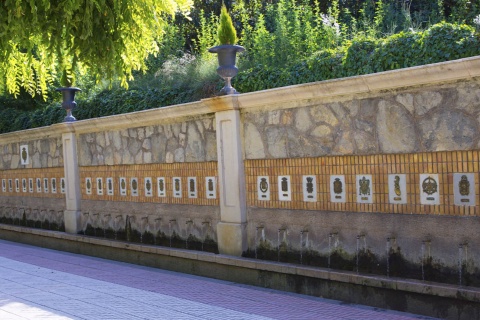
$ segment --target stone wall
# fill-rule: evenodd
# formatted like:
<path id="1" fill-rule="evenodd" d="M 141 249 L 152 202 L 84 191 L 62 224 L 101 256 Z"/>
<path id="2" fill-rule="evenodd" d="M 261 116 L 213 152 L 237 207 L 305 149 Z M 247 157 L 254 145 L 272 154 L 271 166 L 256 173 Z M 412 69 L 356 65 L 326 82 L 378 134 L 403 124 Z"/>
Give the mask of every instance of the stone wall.
<path id="1" fill-rule="evenodd" d="M 63 167 L 63 155 L 61 138 L 46 138 L 46 139 L 26 141 L 22 142 L 9 143 L 0 145 L 1 154 L 0 161 L 0 170 L 5 170 L 21 168 L 40 168 Z M 28 153 L 26 160 L 25 159 L 26 164 L 22 164 L 22 152 L 21 147 L 24 147 Z"/>
<path id="2" fill-rule="evenodd" d="M 217 161 L 215 122 L 213 117 L 205 117 L 199 119 L 181 122 L 143 127 L 134 127 L 111 131 L 80 134 L 78 146 L 79 154 L 79 164 L 82 166 L 162 163 Z"/>
<path id="3" fill-rule="evenodd" d="M 480 104 L 480 80 L 416 88 L 374 93 L 370 98 L 355 98 L 337 102 L 314 104 L 290 109 L 272 110 L 248 110 L 243 114 L 244 125 L 245 159 L 270 159 L 281 158 L 314 157 L 329 155 L 347 155 L 431 152 L 449 150 L 473 150 L 479 148 L 480 126 L 479 120 Z"/>

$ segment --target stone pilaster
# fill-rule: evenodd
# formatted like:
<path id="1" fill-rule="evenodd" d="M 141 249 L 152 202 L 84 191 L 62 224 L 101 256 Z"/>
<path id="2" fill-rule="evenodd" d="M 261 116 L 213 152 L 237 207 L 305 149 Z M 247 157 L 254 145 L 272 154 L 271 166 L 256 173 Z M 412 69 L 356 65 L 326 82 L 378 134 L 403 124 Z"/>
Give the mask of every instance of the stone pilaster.
<path id="1" fill-rule="evenodd" d="M 80 187 L 80 180 L 78 166 L 78 159 L 75 133 L 71 132 L 62 134 L 63 149 L 65 182 L 66 208 L 64 214 L 65 232 L 77 234 L 81 230 L 80 219 L 81 214 L 80 209 L 81 192 Z"/>
<path id="2" fill-rule="evenodd" d="M 217 227 L 217 233 L 219 249 L 220 253 L 239 256 L 247 249 L 246 218 L 246 198 L 245 179 L 240 130 L 240 113 L 235 107 L 236 101 L 236 97 L 229 97 L 216 98 L 233 106 L 232 110 L 220 111 L 216 113 L 216 124 L 219 186 L 221 220 Z"/>

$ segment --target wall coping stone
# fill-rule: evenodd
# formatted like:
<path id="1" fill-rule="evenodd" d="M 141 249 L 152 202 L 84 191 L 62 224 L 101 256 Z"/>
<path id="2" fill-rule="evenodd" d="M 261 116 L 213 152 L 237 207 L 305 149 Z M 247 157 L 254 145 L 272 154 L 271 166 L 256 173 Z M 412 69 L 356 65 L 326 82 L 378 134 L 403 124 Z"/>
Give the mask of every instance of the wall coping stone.
<path id="1" fill-rule="evenodd" d="M 367 275 L 344 271 L 334 271 L 329 269 L 295 265 L 285 263 L 251 259 L 204 252 L 144 245 L 104 239 L 47 230 L 0 224 L 0 230 L 11 231 L 25 235 L 29 234 L 71 242 L 92 244 L 108 248 L 114 248 L 159 255 L 181 258 L 201 262 L 208 262 L 235 267 L 267 271 L 276 273 L 302 276 L 332 281 L 407 292 L 474 302 L 480 302 L 480 288 L 460 286 L 423 281 L 374 275 Z M 59 243 L 58 250 L 69 251 L 67 243 Z M 41 246 L 41 242 L 35 244 Z"/>
<path id="2" fill-rule="evenodd" d="M 60 136 L 64 133 L 72 132 L 79 134 L 110 130 L 129 128 L 133 126 L 146 126 L 169 122 L 175 119 L 205 115 L 228 110 L 246 110 L 261 107 L 273 106 L 294 101 L 298 107 L 298 101 L 316 99 L 329 99 L 333 97 L 357 95 L 396 89 L 406 87 L 414 87 L 427 84 L 437 84 L 480 77 L 480 56 L 476 56 L 457 60 L 413 67 L 377 73 L 290 86 L 236 95 L 228 95 L 205 99 L 195 102 L 123 114 L 83 120 L 70 123 L 61 123 L 43 127 L 3 134 L 0 134 L 0 143 L 4 144 L 21 141 L 36 140 Z"/>

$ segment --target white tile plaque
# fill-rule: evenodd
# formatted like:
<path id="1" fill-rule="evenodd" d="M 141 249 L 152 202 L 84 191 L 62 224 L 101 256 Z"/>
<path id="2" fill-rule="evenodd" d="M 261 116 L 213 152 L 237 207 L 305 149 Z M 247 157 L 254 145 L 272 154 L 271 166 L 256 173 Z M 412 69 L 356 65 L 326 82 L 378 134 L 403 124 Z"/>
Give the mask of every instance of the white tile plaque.
<path id="1" fill-rule="evenodd" d="M 42 191 L 42 185 L 41 180 L 40 178 L 36 178 L 36 192 L 41 193 Z"/>
<path id="2" fill-rule="evenodd" d="M 51 178 L 51 192 L 53 193 L 57 193 L 57 183 L 56 178 Z"/>
<path id="3" fill-rule="evenodd" d="M 6 186 L 6 179 L 2 179 L 2 192 L 6 192 L 7 187 Z"/>
<path id="4" fill-rule="evenodd" d="M 172 178 L 173 188 L 173 193 L 175 198 L 180 198 L 182 197 L 182 193 L 181 178 L 179 177 L 174 177 Z"/>
<path id="5" fill-rule="evenodd" d="M 188 184 L 188 198 L 197 198 L 197 184 L 196 177 L 189 177 L 187 178 Z"/>
<path id="6" fill-rule="evenodd" d="M 9 192 L 13 192 L 13 184 L 12 179 L 8 179 L 8 186 Z"/>
<path id="7" fill-rule="evenodd" d="M 158 197 L 166 197 L 166 181 L 164 177 L 158 177 L 157 180 L 157 191 Z"/>
<path id="8" fill-rule="evenodd" d="M 357 203 L 373 203 L 373 190 L 372 175 L 357 175 L 356 178 L 356 187 Z"/>
<path id="9" fill-rule="evenodd" d="M 407 204 L 406 179 L 406 174 L 388 174 L 388 179 L 389 201 L 392 204 Z"/>
<path id="10" fill-rule="evenodd" d="M 15 188 L 16 192 L 20 192 L 20 183 L 19 179 L 15 179 Z"/>
<path id="11" fill-rule="evenodd" d="M 91 195 L 92 193 L 92 182 L 91 178 L 86 178 L 85 183 L 86 193 L 87 195 Z"/>
<path id="12" fill-rule="evenodd" d="M 291 201 L 291 180 L 290 176 L 278 176 L 278 182 L 277 180 L 278 186 L 278 192 L 279 200 L 284 201 Z"/>
<path id="13" fill-rule="evenodd" d="M 460 206 L 475 206 L 475 174 L 471 173 L 455 173 L 453 175 L 454 201 L 455 205 Z"/>
<path id="14" fill-rule="evenodd" d="M 20 161 L 21 165 L 25 165 L 29 164 L 29 158 L 28 145 L 21 145 L 20 148 Z"/>
<path id="15" fill-rule="evenodd" d="M 119 187 L 120 195 L 122 196 L 126 196 L 127 194 L 127 181 L 125 177 L 120 177 L 119 180 Z"/>
<path id="16" fill-rule="evenodd" d="M 28 180 L 29 188 L 29 192 L 32 193 L 34 192 L 33 178 L 29 178 Z"/>
<path id="17" fill-rule="evenodd" d="M 104 194 L 104 190 L 103 179 L 101 178 L 96 178 L 97 188 L 97 195 L 102 195 Z"/>
<path id="18" fill-rule="evenodd" d="M 130 182 L 131 194 L 133 196 L 138 196 L 138 191 L 139 187 L 138 182 L 138 178 L 134 177 L 135 178 L 131 178 Z"/>
<path id="19" fill-rule="evenodd" d="M 314 175 L 304 175 L 302 178 L 303 199 L 303 201 L 308 202 L 316 202 L 317 200 L 317 195 L 316 176 Z"/>
<path id="20" fill-rule="evenodd" d="M 440 204 L 439 195 L 440 194 L 439 179 L 438 174 L 420 174 L 420 196 L 421 204 L 428 205 L 436 205 Z"/>
<path id="21" fill-rule="evenodd" d="M 216 177 L 206 177 L 205 181 L 206 191 L 206 198 L 209 199 L 216 199 Z"/>
<path id="22" fill-rule="evenodd" d="M 257 188 L 258 200 L 270 200 L 270 186 L 269 177 L 267 176 L 261 176 L 257 177 Z"/>
<path id="23" fill-rule="evenodd" d="M 44 178 L 43 182 L 44 186 L 44 193 L 48 193 L 49 191 L 49 182 L 48 178 Z"/>
<path id="24" fill-rule="evenodd" d="M 27 180 L 28 179 L 24 178 L 22 180 L 22 190 L 25 194 L 27 191 Z"/>
<path id="25" fill-rule="evenodd" d="M 108 177 L 106 180 L 107 194 L 109 196 L 113 196 L 114 194 L 114 181 L 112 177 Z"/>
<path id="26" fill-rule="evenodd" d="M 338 203 L 345 203 L 346 201 L 346 195 L 345 176 L 343 175 L 334 175 L 330 176 L 330 196 L 331 202 Z"/>
<path id="27" fill-rule="evenodd" d="M 65 178 L 62 177 L 60 180 L 60 185 L 61 193 L 64 194 L 65 194 L 66 185 L 65 184 Z"/>
<path id="28" fill-rule="evenodd" d="M 153 189 L 152 178 L 150 177 L 146 177 L 144 180 L 144 186 L 145 196 L 149 197 L 153 196 Z"/>

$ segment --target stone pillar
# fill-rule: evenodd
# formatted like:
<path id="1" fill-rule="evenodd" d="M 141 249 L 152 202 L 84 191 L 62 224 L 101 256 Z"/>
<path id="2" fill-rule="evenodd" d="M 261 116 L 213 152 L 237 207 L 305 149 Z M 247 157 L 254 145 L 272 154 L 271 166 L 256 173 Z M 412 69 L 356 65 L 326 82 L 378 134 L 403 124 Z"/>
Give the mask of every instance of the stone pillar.
<path id="1" fill-rule="evenodd" d="M 240 256 L 247 248 L 246 217 L 246 194 L 244 168 L 240 130 L 241 123 L 240 118 L 240 114 L 238 110 L 228 110 L 216 112 L 217 144 L 219 187 L 221 220 L 217 226 L 217 232 L 219 251 L 222 254 Z"/>
<path id="2" fill-rule="evenodd" d="M 65 183 L 66 207 L 64 214 L 65 232 L 74 234 L 78 233 L 81 229 L 80 219 L 81 215 L 80 208 L 81 193 L 80 186 L 80 178 L 79 174 L 76 141 L 75 133 L 69 132 L 62 135 L 63 148 L 64 168 Z"/>

